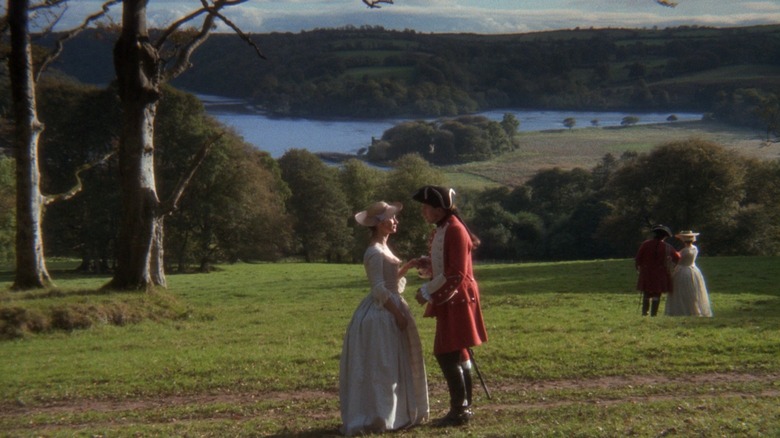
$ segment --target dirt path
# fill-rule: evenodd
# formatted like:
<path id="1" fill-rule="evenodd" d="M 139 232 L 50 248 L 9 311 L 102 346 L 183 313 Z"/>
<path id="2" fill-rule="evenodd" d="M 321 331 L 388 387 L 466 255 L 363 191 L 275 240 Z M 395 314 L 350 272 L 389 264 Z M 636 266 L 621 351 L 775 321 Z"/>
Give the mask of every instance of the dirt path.
<path id="1" fill-rule="evenodd" d="M 628 376 L 606 377 L 583 380 L 565 380 L 512 383 L 491 387 L 492 400 L 487 400 L 479 387 L 480 409 L 502 409 L 523 410 L 557 406 L 576 403 L 612 404 L 660 400 L 680 397 L 686 395 L 684 390 L 671 395 L 658 395 L 599 398 L 598 394 L 587 400 L 562 400 L 558 398 L 548 401 L 537 401 L 530 403 L 507 403 L 502 401 L 514 394 L 543 393 L 564 390 L 628 390 L 641 387 L 679 385 L 683 387 L 698 387 L 711 386 L 713 390 L 705 394 L 691 394 L 700 397 L 727 397 L 756 396 L 775 397 L 780 396 L 780 374 L 742 374 L 713 373 L 678 377 L 654 376 Z M 224 393 L 130 399 L 101 400 L 83 399 L 61 401 L 38 405 L 26 405 L 22 403 L 0 403 L 0 423 L 13 417 L 56 416 L 84 413 L 112 413 L 164 409 L 189 406 L 222 405 L 251 405 L 259 402 L 270 403 L 312 402 L 318 400 L 334 400 L 339 397 L 336 388 L 330 391 L 284 391 L 253 394 L 247 393 Z M 758 384 L 764 387 L 763 391 L 746 393 L 728 388 L 731 384 Z M 443 383 L 435 380 L 431 382 L 431 400 L 444 397 Z M 320 412 L 307 412 L 307 416 L 338 418 L 338 412 L 325 409 Z M 281 410 L 271 410 L 270 415 L 287 416 Z"/>

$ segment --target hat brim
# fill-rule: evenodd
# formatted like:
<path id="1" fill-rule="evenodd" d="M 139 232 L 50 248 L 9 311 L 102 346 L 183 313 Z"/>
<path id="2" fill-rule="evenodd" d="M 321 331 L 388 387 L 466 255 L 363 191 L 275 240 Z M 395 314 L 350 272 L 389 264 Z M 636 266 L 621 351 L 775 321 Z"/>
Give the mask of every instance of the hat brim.
<path id="1" fill-rule="evenodd" d="M 657 227 L 653 227 L 651 231 L 655 232 L 657 231 L 661 231 L 667 235 L 668 237 L 672 237 L 674 235 L 673 234 L 669 228 L 665 226 L 655 226 Z"/>
<path id="2" fill-rule="evenodd" d="M 379 224 L 383 220 L 396 215 L 403 209 L 403 205 L 399 202 L 390 202 L 392 203 L 387 203 L 381 211 L 375 212 L 369 211 L 370 209 L 359 212 L 354 216 L 357 223 L 363 226 L 369 227 L 373 227 Z"/>

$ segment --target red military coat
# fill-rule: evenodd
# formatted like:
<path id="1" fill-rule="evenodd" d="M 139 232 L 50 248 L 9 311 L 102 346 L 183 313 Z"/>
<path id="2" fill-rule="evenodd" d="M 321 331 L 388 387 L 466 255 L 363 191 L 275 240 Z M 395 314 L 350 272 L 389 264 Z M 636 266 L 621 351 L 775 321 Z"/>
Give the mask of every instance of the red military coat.
<path id="1" fill-rule="evenodd" d="M 473 274 L 472 263 L 472 255 L 473 243 L 465 226 L 456 216 L 449 216 L 435 229 L 431 244 L 431 280 L 422 286 L 423 291 L 430 297 L 424 316 L 436 318 L 436 330 L 434 342 L 434 354 L 441 354 L 461 350 L 487 342 L 487 335 L 482 315 L 478 286 Z"/>
<path id="2" fill-rule="evenodd" d="M 660 296 L 663 292 L 672 292 L 672 282 L 669 267 L 670 262 L 677 263 L 680 259 L 680 254 L 669 244 L 659 239 L 654 238 L 644 241 L 638 251 L 635 257 L 635 266 L 639 273 L 637 284 L 637 289 L 652 296 Z"/>

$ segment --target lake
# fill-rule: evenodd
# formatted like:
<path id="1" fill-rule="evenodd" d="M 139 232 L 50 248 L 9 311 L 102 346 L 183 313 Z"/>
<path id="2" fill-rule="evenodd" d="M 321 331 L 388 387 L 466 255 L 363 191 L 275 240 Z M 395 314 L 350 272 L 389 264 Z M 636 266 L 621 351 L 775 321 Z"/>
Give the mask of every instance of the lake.
<path id="1" fill-rule="evenodd" d="M 361 148 L 369 146 L 373 138 L 380 138 L 386 130 L 404 121 L 417 119 L 347 120 L 323 120 L 292 118 L 270 118 L 252 108 L 245 101 L 215 96 L 198 95 L 205 106 L 207 112 L 224 124 L 233 128 L 249 143 L 261 150 L 266 151 L 274 158 L 279 158 L 289 149 L 306 149 L 313 153 L 324 152 L 332 152 L 354 154 Z M 478 114 L 496 121 L 501 121 L 505 113 L 512 113 L 520 122 L 520 132 L 564 129 L 563 120 L 570 117 L 576 120 L 575 129 L 591 127 L 591 120 L 597 120 L 600 127 L 619 126 L 625 116 L 635 116 L 639 118 L 638 124 L 670 123 L 666 119 L 673 114 L 681 121 L 701 120 L 702 114 L 681 112 L 651 113 L 600 112 L 576 111 L 547 111 L 507 109 L 487 111 Z"/>

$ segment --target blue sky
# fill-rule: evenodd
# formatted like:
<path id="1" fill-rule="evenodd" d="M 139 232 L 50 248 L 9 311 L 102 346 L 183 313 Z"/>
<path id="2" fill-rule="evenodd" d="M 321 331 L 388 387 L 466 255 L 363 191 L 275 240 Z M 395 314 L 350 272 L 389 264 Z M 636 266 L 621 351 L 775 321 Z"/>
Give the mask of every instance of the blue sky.
<path id="1" fill-rule="evenodd" d="M 672 8 L 659 5 L 653 0 L 397 0 L 391 5 L 385 5 L 380 9 L 369 9 L 359 0 L 250 0 L 242 5 L 226 9 L 225 14 L 245 31 L 253 33 L 288 32 L 345 26 L 379 25 L 389 29 L 411 29 L 421 32 L 463 32 L 489 34 L 502 33 L 522 33 L 557 29 L 618 27 L 641 28 L 692 25 L 724 27 L 780 23 L 780 0 L 747 1 L 733 0 L 676 0 L 678 5 Z M 200 6 L 199 0 L 149 0 L 148 15 L 151 27 L 161 27 Z M 60 29 L 78 22 L 87 15 L 98 10 L 103 0 L 71 0 Z M 120 5 L 114 7 L 116 20 L 121 9 Z"/>

